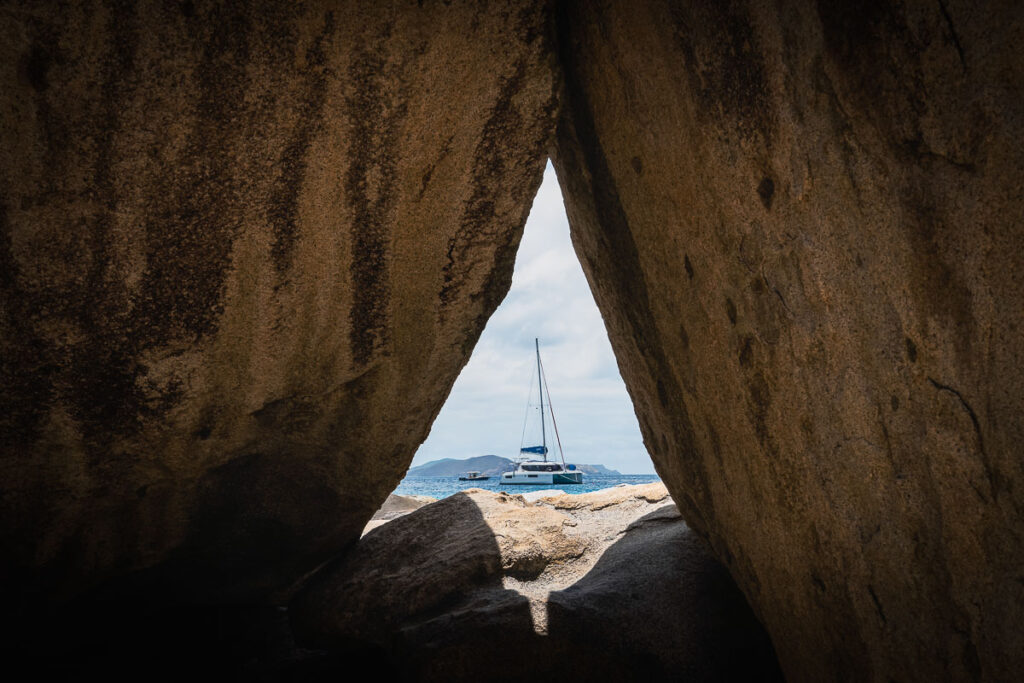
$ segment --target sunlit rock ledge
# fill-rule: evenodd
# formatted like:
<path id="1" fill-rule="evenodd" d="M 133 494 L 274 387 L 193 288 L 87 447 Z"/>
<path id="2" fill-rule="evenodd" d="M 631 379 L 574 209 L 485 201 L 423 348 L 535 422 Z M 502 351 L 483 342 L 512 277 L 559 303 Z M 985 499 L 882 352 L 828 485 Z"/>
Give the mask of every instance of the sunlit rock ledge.
<path id="1" fill-rule="evenodd" d="M 368 651 L 383 652 L 397 674 L 415 680 L 479 680 L 486 676 L 503 678 L 544 675 L 630 680 L 688 672 L 690 680 L 780 678 L 769 639 L 725 571 L 709 554 L 681 518 L 663 483 L 621 486 L 583 494 L 539 490 L 522 495 L 470 489 L 406 513 L 366 533 L 352 551 L 317 574 L 296 597 L 290 609 L 293 628 L 302 645 L 355 656 Z M 383 517 L 418 503 L 393 496 L 378 515 Z"/>
<path id="2" fill-rule="evenodd" d="M 422 495 L 403 495 L 391 493 L 364 528 L 362 536 L 383 525 L 431 503 L 438 502 L 438 498 Z M 580 494 L 565 492 L 560 489 L 546 489 L 530 490 L 514 494 L 502 493 L 506 495 L 514 495 L 530 503 L 544 500 L 547 505 L 552 503 L 543 499 L 551 499 L 567 496 L 569 501 L 576 496 L 588 496 L 575 504 L 580 505 L 598 505 L 598 499 L 606 499 L 616 502 L 620 499 L 613 493 L 603 496 L 597 496 L 629 486 L 628 484 L 619 484 L 613 487 Z M 655 495 L 668 495 L 663 484 L 653 484 Z"/>

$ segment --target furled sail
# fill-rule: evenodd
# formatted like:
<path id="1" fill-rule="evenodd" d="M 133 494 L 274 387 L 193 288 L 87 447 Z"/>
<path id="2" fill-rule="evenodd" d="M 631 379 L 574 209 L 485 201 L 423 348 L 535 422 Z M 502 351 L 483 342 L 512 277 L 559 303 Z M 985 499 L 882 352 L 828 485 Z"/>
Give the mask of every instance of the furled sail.
<path id="1" fill-rule="evenodd" d="M 546 446 L 532 446 L 530 447 L 524 447 L 520 449 L 521 454 L 522 453 L 537 454 L 541 455 L 545 455 L 549 452 Z"/>

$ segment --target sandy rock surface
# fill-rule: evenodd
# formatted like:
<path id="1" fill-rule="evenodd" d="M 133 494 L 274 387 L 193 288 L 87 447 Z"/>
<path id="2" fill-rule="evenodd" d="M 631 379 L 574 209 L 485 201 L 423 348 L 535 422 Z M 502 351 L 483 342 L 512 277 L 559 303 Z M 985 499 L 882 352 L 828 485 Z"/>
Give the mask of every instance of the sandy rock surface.
<path id="1" fill-rule="evenodd" d="M 605 321 L 651 456 L 689 525 L 710 541 L 771 633 L 787 676 L 794 680 L 1012 680 L 1024 669 L 1024 486 L 1024 229 L 1024 67 L 1020 47 L 1024 18 L 1019 1 L 987 2 L 984 12 L 960 2 L 850 3 L 841 1 L 760 3 L 572 1 L 560 4 L 559 42 L 567 92 L 554 160 L 566 199 L 573 240 Z"/>
<path id="2" fill-rule="evenodd" d="M 507 291 L 522 227 L 543 173 L 556 102 L 545 4 L 518 1 L 455 4 L 262 1 L 250 3 L 14 3 L 0 11 L 0 91 L 3 104 L 0 173 L 0 570 L 14 602 L 59 601 L 132 573 L 131 583 L 185 599 L 243 601 L 271 599 L 354 539 L 404 473 L 489 316 Z"/>
<path id="3" fill-rule="evenodd" d="M 398 674 L 413 680 L 512 680 L 524 676 L 567 676 L 574 680 L 650 680 L 649 676 L 684 675 L 690 680 L 721 680 L 739 676 L 772 681 L 779 676 L 769 641 L 722 567 L 713 560 L 681 519 L 663 484 L 618 487 L 588 494 L 547 496 L 531 504 L 522 496 L 472 489 L 423 507 L 365 535 L 348 555 L 319 572 L 294 599 L 289 611 L 296 636 L 303 645 L 363 657 L 367 651 L 379 651 Z"/>

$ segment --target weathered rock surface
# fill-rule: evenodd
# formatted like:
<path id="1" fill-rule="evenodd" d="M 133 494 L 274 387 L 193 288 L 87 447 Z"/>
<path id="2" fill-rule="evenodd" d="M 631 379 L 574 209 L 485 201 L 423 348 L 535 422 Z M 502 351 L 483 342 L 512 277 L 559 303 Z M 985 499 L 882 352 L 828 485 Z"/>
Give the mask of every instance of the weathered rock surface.
<path id="1" fill-rule="evenodd" d="M 3 106 L 0 145 L 0 565 L 4 588 L 27 602 L 60 600 L 128 574 L 199 599 L 253 600 L 278 592 L 355 538 L 407 467 L 492 310 L 507 291 L 520 232 L 543 171 L 556 104 L 545 3 L 502 1 L 450 6 L 446 3 L 268 2 L 250 3 L 12 3 L 0 10 L 0 82 Z"/>
<path id="2" fill-rule="evenodd" d="M 771 634 L 787 677 L 793 680 L 1013 680 L 1024 667 L 1024 486 L 1024 229 L 1024 62 L 1019 53 L 1024 23 L 1021 3 L 907 3 L 785 2 L 781 4 L 652 2 L 567 2 L 560 4 L 559 41 L 567 91 L 555 156 L 576 247 L 606 322 L 652 458 L 685 517 L 723 559 Z"/>
<path id="3" fill-rule="evenodd" d="M 432 497 L 417 495 L 406 496 L 393 494 L 389 494 L 387 498 L 378 511 L 374 513 L 372 520 L 391 520 L 409 513 L 429 503 L 437 502 L 437 499 Z"/>
<path id="4" fill-rule="evenodd" d="M 391 493 L 380 508 L 373 515 L 361 533 L 364 535 L 373 529 L 416 510 L 425 505 L 438 500 L 428 496 L 406 496 L 398 495 Z"/>
<path id="5" fill-rule="evenodd" d="M 510 278 L 514 254 L 564 91 L 555 158 L 577 249 L 605 320 L 652 456 L 692 529 L 710 542 L 772 634 L 787 675 L 794 680 L 1012 679 L 1024 668 L 1024 489 L 1024 277 L 1024 73 L 1021 3 L 783 1 L 776 3 L 558 1 L 553 24 L 547 2 L 424 3 L 292 2 L 139 4 L 99 0 L 89 4 L 7 3 L 0 11 L 0 572 L 6 606 L 35 612 L 99 586 L 216 601 L 274 600 L 298 578 L 353 540 L 401 476 Z M 582 547 L 549 505 L 544 523 L 512 545 L 452 558 L 451 579 L 467 561 L 501 584 L 494 601 L 450 619 L 502 629 L 518 618 L 523 639 L 534 638 L 538 602 L 519 593 L 503 563 L 548 577 Z M 536 644 L 558 655 L 580 620 Z M 545 598 L 550 635 L 562 598 Z M 594 656 L 594 666 L 618 672 L 612 657 Z M 196 632 L 220 632 L 216 613 Z M 126 617 L 124 631 L 154 641 Z M 89 633 L 93 615 L 87 607 L 78 632 Z M 403 643 L 435 642 L 410 630 Z M 534 549 L 551 543 L 558 561 Z"/>
<path id="6" fill-rule="evenodd" d="M 707 552 L 681 519 L 663 484 L 619 487 L 589 494 L 552 496 L 530 504 L 520 496 L 472 489 L 426 506 L 369 533 L 345 557 L 321 570 L 295 598 L 289 610 L 299 642 L 356 657 L 370 649 L 409 680 L 516 680 L 562 676 L 569 680 L 646 680 L 666 676 L 688 680 L 771 680 L 780 677 L 769 641 L 725 571 Z"/>

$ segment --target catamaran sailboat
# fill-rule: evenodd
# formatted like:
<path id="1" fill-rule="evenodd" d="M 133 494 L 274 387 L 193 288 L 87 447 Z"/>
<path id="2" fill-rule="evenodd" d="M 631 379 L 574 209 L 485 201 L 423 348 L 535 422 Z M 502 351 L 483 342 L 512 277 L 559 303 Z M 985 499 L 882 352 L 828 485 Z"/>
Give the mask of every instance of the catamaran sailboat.
<path id="1" fill-rule="evenodd" d="M 550 398 L 548 394 L 548 408 L 551 412 L 551 416 L 559 451 L 561 462 L 548 461 L 547 455 L 544 396 L 546 385 L 539 352 L 539 340 L 535 339 L 537 362 L 538 388 L 540 400 L 541 430 L 542 444 L 538 446 L 520 447 L 520 459 L 515 470 L 501 474 L 501 484 L 516 485 L 546 485 L 583 484 L 582 472 L 576 469 L 575 465 L 565 463 Z M 535 455 L 540 455 L 542 460 L 529 459 Z"/>

